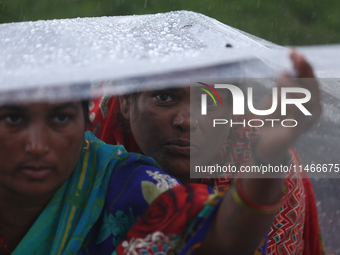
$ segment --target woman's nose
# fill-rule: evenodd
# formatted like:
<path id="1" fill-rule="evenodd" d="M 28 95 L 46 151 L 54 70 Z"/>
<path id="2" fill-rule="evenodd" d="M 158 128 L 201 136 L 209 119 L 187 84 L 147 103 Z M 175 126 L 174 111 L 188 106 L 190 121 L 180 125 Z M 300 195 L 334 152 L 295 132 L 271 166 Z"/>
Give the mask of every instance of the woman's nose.
<path id="1" fill-rule="evenodd" d="M 30 154 L 38 156 L 43 155 L 48 153 L 50 149 L 49 149 L 47 141 L 47 136 L 46 131 L 43 125 L 41 124 L 33 124 L 28 127 L 27 134 L 27 141 L 25 147 L 25 151 Z"/>
<path id="2" fill-rule="evenodd" d="M 196 128 L 195 120 L 193 120 L 193 118 L 190 113 L 190 107 L 185 107 L 187 108 L 183 108 L 178 111 L 177 112 L 173 120 L 173 127 L 183 132 L 188 132 L 193 129 Z"/>

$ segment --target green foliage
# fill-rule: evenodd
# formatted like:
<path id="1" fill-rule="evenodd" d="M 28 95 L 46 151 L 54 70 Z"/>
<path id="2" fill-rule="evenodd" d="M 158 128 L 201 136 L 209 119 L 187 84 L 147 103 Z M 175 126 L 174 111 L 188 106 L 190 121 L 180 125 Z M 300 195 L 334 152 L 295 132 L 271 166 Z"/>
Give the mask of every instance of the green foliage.
<path id="1" fill-rule="evenodd" d="M 33 0 L 0 0 L 0 23 L 34 20 L 45 19 L 53 19 L 83 17 L 108 16 L 120 15 L 149 14 L 179 10 L 189 10 L 201 13 L 214 18 L 224 23 L 235 27 L 273 42 L 284 45 L 302 45 L 336 43 L 340 42 L 340 0 L 329 0 L 325 1 L 317 0 L 273 0 L 269 1 L 259 0 L 137 0 Z"/>

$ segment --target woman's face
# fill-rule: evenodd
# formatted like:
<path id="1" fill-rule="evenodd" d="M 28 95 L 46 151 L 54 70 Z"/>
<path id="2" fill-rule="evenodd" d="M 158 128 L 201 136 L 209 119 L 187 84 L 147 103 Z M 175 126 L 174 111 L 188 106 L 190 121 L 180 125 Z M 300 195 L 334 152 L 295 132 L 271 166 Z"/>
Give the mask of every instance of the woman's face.
<path id="1" fill-rule="evenodd" d="M 85 124 L 82 105 L 79 101 L 79 103 L 58 103 L 54 104 L 44 103 L 20 104 L 8 104 L 0 106 L 0 191 L 10 192 L 25 196 L 41 196 L 53 194 L 66 180 L 71 174 L 76 165 L 80 155 L 84 141 L 84 136 Z"/>
<path id="2" fill-rule="evenodd" d="M 213 129 L 213 119 L 230 119 L 232 108 L 228 102 L 228 94 L 221 94 L 221 98 L 224 106 L 218 108 L 208 102 L 208 114 L 205 116 L 201 116 L 200 102 L 202 91 L 197 88 L 192 88 L 191 100 L 195 100 L 190 108 L 190 87 L 183 88 L 151 91 L 139 93 L 136 97 L 120 97 L 122 115 L 129 120 L 134 137 L 138 145 L 144 154 L 154 158 L 166 172 L 180 179 L 187 179 L 189 175 L 190 163 L 190 159 L 196 158 L 199 164 L 206 164 L 214 158 L 220 150 L 229 132 L 227 125 L 221 125 Z M 212 136 L 213 133 L 220 134 Z"/>

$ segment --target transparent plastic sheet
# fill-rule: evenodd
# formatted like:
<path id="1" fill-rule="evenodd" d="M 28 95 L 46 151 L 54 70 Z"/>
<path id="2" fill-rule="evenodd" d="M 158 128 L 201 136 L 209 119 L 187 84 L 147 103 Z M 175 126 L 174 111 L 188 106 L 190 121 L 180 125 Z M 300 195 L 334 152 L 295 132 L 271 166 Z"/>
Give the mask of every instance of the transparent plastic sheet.
<path id="1" fill-rule="evenodd" d="M 289 49 L 274 44 L 223 24 L 215 20 L 200 14 L 184 11 L 163 14 L 119 17 L 84 18 L 60 20 L 28 22 L 5 24 L 0 24 L 0 103 L 12 102 L 57 101 L 88 99 L 95 96 L 131 93 L 165 87 L 188 86 L 192 77 L 234 78 L 239 79 L 276 77 L 282 70 L 294 74 L 288 56 Z M 320 162 L 340 163 L 338 155 L 340 146 L 340 84 L 340 45 L 330 46 L 298 47 L 314 67 L 316 75 L 321 78 L 322 102 L 324 110 L 320 122 L 299 140 L 296 147 L 304 163 L 311 162 Z M 328 252 L 340 253 L 340 246 L 338 242 L 340 223 L 340 179 L 313 179 L 319 210 L 319 216 Z M 97 87 L 91 85 L 102 79 L 106 80 L 105 86 Z"/>
<path id="2" fill-rule="evenodd" d="M 79 84 L 98 79 L 108 78 L 117 81 L 113 89 L 103 91 L 107 93 L 125 93 L 130 92 L 140 87 L 140 81 L 150 76 L 216 66 L 254 58 L 259 61 L 252 53 L 267 55 L 274 48 L 286 52 L 284 48 L 268 43 L 269 47 L 260 40 L 259 42 L 241 33 L 236 29 L 229 27 L 203 15 L 191 12 L 182 11 L 164 14 L 118 17 L 85 18 L 3 24 L 0 25 L 0 74 L 1 92 L 31 88 L 57 87 L 61 90 L 58 97 L 70 97 L 69 89 L 62 90 L 72 84 Z M 256 73 L 267 76 L 272 76 L 278 66 L 272 65 L 273 69 L 264 69 Z M 71 96 L 82 98 L 92 96 L 85 92 L 75 93 Z M 37 94 L 36 99 L 43 99 L 43 92 Z M 167 80 L 173 85 L 177 85 L 181 82 Z M 202 71 L 198 69 L 197 74 Z M 35 95 L 31 94 L 30 99 Z"/>

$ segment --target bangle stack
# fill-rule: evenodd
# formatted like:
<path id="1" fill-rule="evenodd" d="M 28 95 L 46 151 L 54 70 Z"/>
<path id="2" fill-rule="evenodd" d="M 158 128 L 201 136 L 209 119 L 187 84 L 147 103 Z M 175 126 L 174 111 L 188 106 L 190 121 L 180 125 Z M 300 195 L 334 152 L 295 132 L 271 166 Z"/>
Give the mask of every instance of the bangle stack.
<path id="1" fill-rule="evenodd" d="M 241 187 L 241 185 L 240 178 L 238 178 L 233 186 L 232 191 L 231 189 L 233 200 L 234 198 L 235 202 L 249 210 L 255 213 L 260 214 L 264 214 L 266 215 L 275 213 L 279 210 L 282 205 L 284 201 L 282 198 L 278 203 L 271 205 L 259 205 L 249 200 L 245 195 Z M 283 188 L 283 192 L 284 192 L 286 188 L 286 184 L 284 182 Z"/>
<path id="2" fill-rule="evenodd" d="M 284 203 L 284 198 L 280 199 L 280 201 L 274 204 L 270 205 L 260 205 L 253 202 L 248 198 L 247 198 L 242 189 L 241 184 L 241 179 L 237 177 L 231 191 L 232 192 L 232 196 L 236 203 L 245 208 L 255 213 L 269 215 L 277 212 Z M 257 140 L 252 147 L 252 158 L 255 164 L 258 166 L 268 165 L 260 159 L 258 155 L 256 150 L 257 144 L 259 140 Z M 291 157 L 289 151 L 287 151 L 286 155 L 283 160 L 281 165 L 290 167 L 292 162 L 291 161 Z M 287 192 L 286 182 L 284 182 L 282 189 L 283 195 Z"/>

